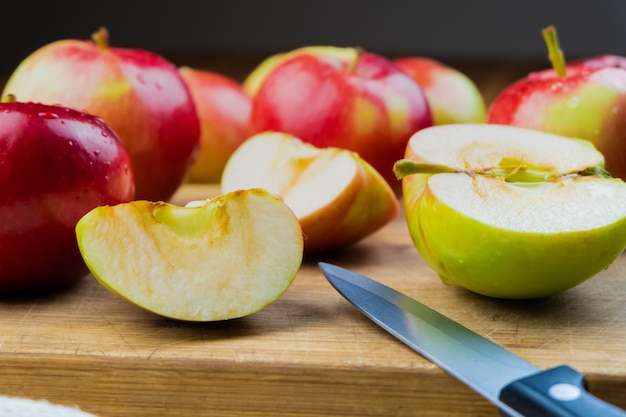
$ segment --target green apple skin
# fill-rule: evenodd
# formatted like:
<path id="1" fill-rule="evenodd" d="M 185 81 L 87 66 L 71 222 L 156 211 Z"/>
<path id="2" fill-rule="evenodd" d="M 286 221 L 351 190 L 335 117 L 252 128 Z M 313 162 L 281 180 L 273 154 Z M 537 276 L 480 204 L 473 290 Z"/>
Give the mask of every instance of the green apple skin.
<path id="1" fill-rule="evenodd" d="M 491 297 L 513 299 L 530 299 L 548 296 L 573 288 L 607 267 L 626 247 L 626 218 L 600 229 L 550 234 L 517 232 L 494 227 L 462 214 L 435 198 L 427 185 L 421 197 L 407 208 L 407 222 L 414 244 L 425 261 L 439 276 L 444 283 L 461 286 L 474 292 Z M 466 174 L 445 174 L 462 176 Z"/>
<path id="2" fill-rule="evenodd" d="M 414 79 L 420 86 L 424 92 L 431 108 L 435 125 L 454 123 L 484 123 L 486 119 L 486 105 L 479 89 L 469 77 L 460 71 L 439 61 L 424 57 L 410 56 L 393 59 L 393 63 Z"/>
<path id="3" fill-rule="evenodd" d="M 606 169 L 615 177 L 626 179 L 626 70 L 618 67 L 603 67 L 592 62 L 587 65 L 583 63 L 568 66 L 566 77 L 559 77 L 553 69 L 535 72 L 505 88 L 490 105 L 486 122 L 494 124 L 505 124 L 534 129 L 569 137 L 575 137 L 589 140 L 604 154 L 606 161 Z"/>

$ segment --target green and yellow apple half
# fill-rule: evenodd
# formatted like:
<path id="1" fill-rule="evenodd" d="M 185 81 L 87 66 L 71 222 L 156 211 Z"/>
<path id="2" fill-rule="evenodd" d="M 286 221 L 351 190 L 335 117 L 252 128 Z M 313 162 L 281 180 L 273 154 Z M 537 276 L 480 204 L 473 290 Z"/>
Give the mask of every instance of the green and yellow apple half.
<path id="1" fill-rule="evenodd" d="M 294 212 L 302 227 L 305 253 L 328 251 L 343 248 L 357 242 L 378 230 L 398 216 L 399 210 L 398 198 L 387 182 L 373 167 L 354 152 L 335 147 L 319 148 L 304 142 L 290 134 L 279 132 L 263 132 L 251 137 L 236 150 L 227 163 L 221 181 L 222 192 L 232 192 L 239 189 L 262 188 L 281 197 Z"/>
<path id="2" fill-rule="evenodd" d="M 280 199 L 264 190 L 250 189 L 226 194 L 182 207 L 165 203 L 142 200 L 111 206 L 99 206 L 81 218 L 76 227 L 77 240 L 83 259 L 95 278 L 110 291 L 147 310 L 165 317 L 187 321 L 217 321 L 247 316 L 262 309 L 280 297 L 288 288 L 295 278 L 303 257 L 303 239 L 301 227 L 293 213 Z"/>
<path id="3" fill-rule="evenodd" d="M 413 242 L 426 263 L 436 271 L 444 283 L 459 285 L 477 293 L 498 298 L 524 299 L 548 296 L 576 286 L 610 265 L 626 246 L 626 185 L 622 180 L 609 177 L 603 168 L 604 158 L 589 141 L 563 137 L 530 129 L 501 125 L 477 124 L 454 124 L 432 127 L 418 132 L 410 139 L 406 152 L 406 159 L 398 161 L 394 167 L 397 177 L 403 177 L 403 192 L 407 223 Z"/>

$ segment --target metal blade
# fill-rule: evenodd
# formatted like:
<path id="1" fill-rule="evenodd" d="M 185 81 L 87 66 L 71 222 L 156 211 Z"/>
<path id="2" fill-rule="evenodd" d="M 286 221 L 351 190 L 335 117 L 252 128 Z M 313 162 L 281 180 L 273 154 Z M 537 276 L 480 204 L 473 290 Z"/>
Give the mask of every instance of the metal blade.
<path id="1" fill-rule="evenodd" d="M 452 320 L 413 299 L 378 282 L 348 270 L 326 263 L 318 263 L 321 269 L 334 288 L 369 318 L 410 347 L 470 387 L 511 416 L 520 415 L 498 400 L 500 390 L 513 381 L 540 371 L 537 367 Z"/>

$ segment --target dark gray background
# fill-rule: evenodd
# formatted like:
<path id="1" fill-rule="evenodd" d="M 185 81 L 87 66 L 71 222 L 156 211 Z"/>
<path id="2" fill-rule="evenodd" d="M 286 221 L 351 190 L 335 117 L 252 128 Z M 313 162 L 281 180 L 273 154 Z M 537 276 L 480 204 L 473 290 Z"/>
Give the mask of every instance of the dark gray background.
<path id="1" fill-rule="evenodd" d="M 399 0 L 374 1 L 336 0 L 239 0 L 217 1 L 212 0 L 90 1 L 66 0 L 34 1 L 14 1 L 2 3 L 2 57 L 0 61 L 0 71 L 6 74 L 31 52 L 49 42 L 64 38 L 87 38 L 100 24 L 108 27 L 113 46 L 134 47 L 151 50 L 182 64 L 192 56 L 211 56 L 223 54 L 261 55 L 309 44 L 329 44 L 341 46 L 360 46 L 370 51 L 392 56 L 413 54 L 426 55 L 443 59 L 546 59 L 547 54 L 540 30 L 551 23 L 557 26 L 562 46 L 568 58 L 608 53 L 626 55 L 626 0 L 525 0 L 521 1 L 491 0 L 437 0 L 421 1 Z"/>

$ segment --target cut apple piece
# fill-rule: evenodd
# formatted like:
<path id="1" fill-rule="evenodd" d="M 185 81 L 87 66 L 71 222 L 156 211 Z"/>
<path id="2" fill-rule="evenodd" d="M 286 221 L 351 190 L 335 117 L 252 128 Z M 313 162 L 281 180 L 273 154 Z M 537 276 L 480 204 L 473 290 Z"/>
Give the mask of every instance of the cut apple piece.
<path id="1" fill-rule="evenodd" d="M 262 188 L 281 197 L 294 212 L 301 224 L 304 236 L 304 251 L 308 253 L 331 250 L 351 245 L 378 230 L 399 214 L 399 202 L 391 187 L 377 171 L 354 152 L 338 148 L 319 148 L 303 142 L 291 135 L 277 132 L 264 132 L 251 137 L 238 148 L 228 161 L 223 174 L 221 184 L 223 192 L 252 188 Z"/>
<path id="2" fill-rule="evenodd" d="M 498 298 L 535 298 L 551 295 L 576 286 L 609 266 L 626 247 L 626 184 L 619 179 L 610 178 L 603 168 L 604 158 L 590 142 L 558 136 L 533 130 L 499 125 L 474 124 L 439 126 L 423 130 L 413 135 L 407 147 L 406 158 L 395 165 L 396 173 L 403 178 L 403 191 L 407 222 L 412 239 L 423 258 L 439 275 L 445 283 L 459 285 L 478 293 Z"/>
<path id="3" fill-rule="evenodd" d="M 215 321 L 241 317 L 257 312 L 281 296 L 289 287 L 297 274 L 303 257 L 303 238 L 301 228 L 292 211 L 280 199 L 264 190 L 252 189 L 225 194 L 202 202 L 196 202 L 194 207 L 181 207 L 161 202 L 138 201 L 112 206 L 101 206 L 87 213 L 78 223 L 76 229 L 79 247 L 87 266 L 98 281 L 113 292 L 147 310 L 166 317 L 188 321 Z"/>

